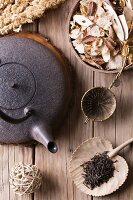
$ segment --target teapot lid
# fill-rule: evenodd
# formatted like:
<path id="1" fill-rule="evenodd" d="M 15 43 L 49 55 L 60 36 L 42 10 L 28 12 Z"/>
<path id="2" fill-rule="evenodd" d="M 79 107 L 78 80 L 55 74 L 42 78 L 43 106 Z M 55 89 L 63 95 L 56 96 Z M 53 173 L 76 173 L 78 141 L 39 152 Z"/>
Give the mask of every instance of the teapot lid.
<path id="1" fill-rule="evenodd" d="M 26 105 L 30 102 L 34 95 L 36 90 L 36 86 L 35 79 L 31 71 L 25 66 L 21 64 L 12 62 L 10 63 L 4 63 L 4 64 L 0 66 L 0 107 L 4 109 L 12 109 L 10 110 L 18 109 Z"/>

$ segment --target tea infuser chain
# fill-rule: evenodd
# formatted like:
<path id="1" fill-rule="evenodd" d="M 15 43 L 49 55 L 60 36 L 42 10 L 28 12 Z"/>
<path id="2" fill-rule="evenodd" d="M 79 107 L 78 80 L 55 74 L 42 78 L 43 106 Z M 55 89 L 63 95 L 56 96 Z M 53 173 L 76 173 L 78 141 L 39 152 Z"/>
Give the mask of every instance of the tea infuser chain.
<path id="1" fill-rule="evenodd" d="M 84 123 L 85 125 L 89 122 L 90 118 L 92 121 L 102 121 L 110 117 L 114 112 L 116 108 L 116 100 L 114 95 L 111 91 L 111 89 L 114 85 L 115 82 L 121 74 L 125 66 L 126 58 L 125 54 L 124 57 L 121 69 L 120 70 L 115 77 L 110 86 L 111 87 L 104 87 L 98 88 L 100 87 L 93 88 L 85 93 L 83 97 L 82 98 L 81 103 L 81 107 L 86 117 L 86 119 Z M 103 111 L 103 102 L 101 104 L 101 101 L 103 101 L 106 102 L 106 114 L 105 112 L 103 116 L 102 114 L 102 119 L 101 116 L 97 119 L 96 115 L 93 114 L 88 116 L 86 113 L 85 109 L 87 109 L 83 106 L 86 104 L 82 104 L 86 102 L 85 98 L 87 98 L 88 92 L 91 92 L 90 96 L 91 95 L 95 98 L 101 98 L 100 102 L 99 103 L 97 99 L 96 105 L 95 109 L 93 104 L 93 108 L 91 108 L 92 110 L 96 109 L 96 113 L 95 114 L 97 114 L 97 110 L 99 109 L 99 111 L 98 115 L 100 115 L 101 111 L 102 109 Z M 108 106 L 108 101 L 107 102 L 106 97 L 108 99 L 110 98 L 110 102 Z M 96 96 L 95 94 L 94 96 L 95 92 L 99 93 Z M 100 109 L 99 107 L 100 105 Z M 95 118 L 93 117 L 95 116 Z M 94 91 L 95 90 L 97 91 Z M 106 93 L 106 96 L 105 95 Z M 105 108 L 104 109 L 105 111 Z"/>
<path id="2" fill-rule="evenodd" d="M 87 125 L 90 119 L 88 118 L 86 118 L 86 120 L 84 122 L 85 125 Z"/>
<path id="3" fill-rule="evenodd" d="M 90 118 L 86 117 L 86 121 L 85 119 L 84 123 L 86 126 L 90 120 Z M 95 120 L 97 118 L 92 119 Z"/>
<path id="4" fill-rule="evenodd" d="M 114 84 L 119 77 L 120 77 L 122 72 L 123 72 L 124 67 L 125 67 L 126 58 L 125 56 L 121 70 L 118 72 L 114 79 L 109 87 L 109 89 L 113 89 L 111 88 L 115 85 Z"/>

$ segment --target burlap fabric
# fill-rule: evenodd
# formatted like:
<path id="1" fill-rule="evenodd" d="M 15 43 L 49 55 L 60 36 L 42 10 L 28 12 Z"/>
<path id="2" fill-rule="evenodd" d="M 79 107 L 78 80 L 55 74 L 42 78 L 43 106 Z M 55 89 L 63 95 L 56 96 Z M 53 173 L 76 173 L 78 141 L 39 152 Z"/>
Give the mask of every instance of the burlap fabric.
<path id="1" fill-rule="evenodd" d="M 41 17 L 46 10 L 50 8 L 56 7 L 59 3 L 66 1 L 64 0 L 0 0 L 0 35 L 4 35 L 14 31 L 19 32 L 21 29 L 22 24 L 29 23 L 33 22 L 35 19 Z"/>

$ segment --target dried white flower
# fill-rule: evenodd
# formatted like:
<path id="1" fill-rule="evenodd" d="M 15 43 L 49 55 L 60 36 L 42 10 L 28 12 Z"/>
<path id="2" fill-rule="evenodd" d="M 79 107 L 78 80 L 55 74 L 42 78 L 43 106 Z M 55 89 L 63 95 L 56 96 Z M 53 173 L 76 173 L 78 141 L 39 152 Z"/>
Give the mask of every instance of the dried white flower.
<path id="1" fill-rule="evenodd" d="M 13 30 L 16 32 L 20 32 L 22 29 L 22 25 L 19 25 L 19 27 Z"/>
<path id="2" fill-rule="evenodd" d="M 107 0 L 105 1 L 103 1 L 103 5 L 105 10 L 112 16 L 112 24 L 115 31 L 118 37 L 121 41 L 124 41 L 125 37 L 124 39 L 124 34 L 122 26 L 118 17 L 116 13 L 110 4 L 111 3 Z"/>
<path id="3" fill-rule="evenodd" d="M 130 0 L 125 0 L 126 6 L 127 7 L 132 10 L 133 9 L 132 4 Z"/>
<path id="4" fill-rule="evenodd" d="M 101 49 L 103 59 L 105 62 L 109 62 L 110 58 L 110 52 L 109 48 L 105 45 L 103 45 Z"/>
<path id="5" fill-rule="evenodd" d="M 87 28 L 88 27 L 93 24 L 92 21 L 91 21 L 86 17 L 82 15 L 75 15 L 73 16 L 74 24 L 76 22 L 78 24 L 82 26 Z"/>
<path id="6" fill-rule="evenodd" d="M 122 65 L 123 65 L 123 61 L 124 57 L 123 56 L 119 54 L 119 55 L 114 56 L 116 57 L 111 57 L 109 62 L 107 63 L 106 68 L 108 70 L 121 69 Z"/>
<path id="7" fill-rule="evenodd" d="M 110 26 L 112 25 L 111 18 L 109 16 L 106 16 L 98 18 L 96 24 L 105 30 L 109 30 Z"/>
<path id="8" fill-rule="evenodd" d="M 104 9 L 100 6 L 98 6 L 97 13 L 96 12 L 97 16 L 101 17 L 105 15 L 106 13 Z"/>
<path id="9" fill-rule="evenodd" d="M 78 28 L 74 29 L 71 31 L 70 37 L 73 39 L 77 39 L 80 34 L 80 29 Z"/>
<path id="10" fill-rule="evenodd" d="M 84 54 L 84 45 L 82 44 L 80 44 L 75 47 L 75 48 L 80 54 Z"/>
<path id="11" fill-rule="evenodd" d="M 90 29 L 89 35 L 96 37 L 98 37 L 102 36 L 101 33 L 101 32 L 98 26 L 96 25 L 94 26 Z"/>
<path id="12" fill-rule="evenodd" d="M 128 38 L 128 27 L 125 16 L 124 15 L 124 14 L 120 15 L 119 14 L 119 19 L 122 25 L 122 26 L 124 33 L 124 39 L 127 40 Z"/>
<path id="13" fill-rule="evenodd" d="M 90 52 L 91 56 L 95 56 L 99 55 L 100 52 L 98 48 L 91 48 Z"/>
<path id="14" fill-rule="evenodd" d="M 82 43 L 78 40 L 73 40 L 72 43 L 75 48 L 77 46 Z"/>

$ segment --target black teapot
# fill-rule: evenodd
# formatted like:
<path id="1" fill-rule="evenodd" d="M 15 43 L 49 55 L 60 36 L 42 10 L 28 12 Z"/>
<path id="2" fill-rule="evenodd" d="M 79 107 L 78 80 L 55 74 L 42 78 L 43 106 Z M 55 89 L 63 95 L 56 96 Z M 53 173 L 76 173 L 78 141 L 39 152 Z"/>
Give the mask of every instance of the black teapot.
<path id="1" fill-rule="evenodd" d="M 54 131 L 61 122 L 69 104 L 70 96 L 70 73 L 62 58 L 52 45 L 48 43 L 45 39 L 38 35 L 28 34 L 22 34 L 7 36 L 0 39 L 0 109 L 0 143 L 25 143 L 34 140 L 38 141 L 48 148 L 49 152 L 56 153 L 58 148 L 52 137 L 51 132 Z M 34 37 L 34 39 L 30 39 Z"/>

